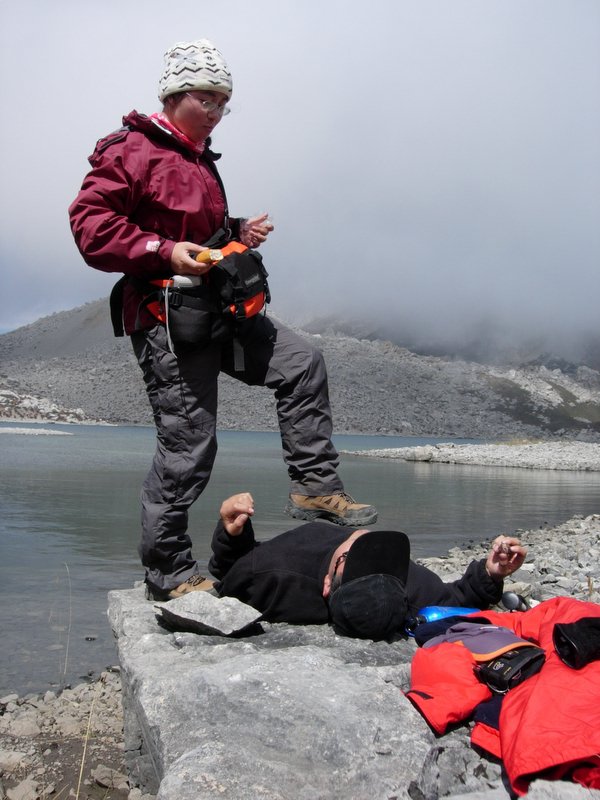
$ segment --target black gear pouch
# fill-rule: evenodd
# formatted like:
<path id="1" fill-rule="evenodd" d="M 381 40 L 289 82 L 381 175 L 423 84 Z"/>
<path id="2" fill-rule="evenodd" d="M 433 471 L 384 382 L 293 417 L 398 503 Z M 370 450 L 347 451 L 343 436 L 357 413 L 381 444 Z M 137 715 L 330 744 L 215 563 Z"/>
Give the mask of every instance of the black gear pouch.
<path id="1" fill-rule="evenodd" d="M 173 342 L 185 344 L 198 344 L 204 342 L 208 342 L 211 338 L 212 320 L 214 315 L 212 304 L 204 297 L 196 295 L 194 290 L 166 289 L 164 295 L 164 306 L 168 333 Z"/>
<path id="2" fill-rule="evenodd" d="M 221 306 L 224 314 L 232 316 L 238 320 L 246 319 L 256 313 L 256 308 L 270 302 L 270 297 L 267 279 L 267 272 L 263 264 L 261 255 L 254 250 L 248 250 L 242 253 L 235 252 L 228 255 L 211 269 L 209 276 L 209 282 L 216 301 Z"/>
<path id="3" fill-rule="evenodd" d="M 545 660 L 545 654 L 543 649 L 534 645 L 529 645 L 510 650 L 491 660 L 476 665 L 475 672 L 479 680 L 486 684 L 493 692 L 503 694 L 540 670 Z"/>

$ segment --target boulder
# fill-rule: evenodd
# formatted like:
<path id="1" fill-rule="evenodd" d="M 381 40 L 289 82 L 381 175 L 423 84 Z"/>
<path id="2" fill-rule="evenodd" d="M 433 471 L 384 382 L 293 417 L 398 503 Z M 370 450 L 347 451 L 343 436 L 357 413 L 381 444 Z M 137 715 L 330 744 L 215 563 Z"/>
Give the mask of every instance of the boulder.
<path id="1" fill-rule="evenodd" d="M 126 755 L 130 772 L 143 790 L 177 800 L 283 798 L 408 798 L 407 787 L 417 781 L 436 738 L 403 694 L 402 689 L 408 687 L 410 663 L 415 646 L 412 639 L 376 643 L 337 636 L 328 626 L 296 626 L 262 623 L 260 630 L 238 638 L 173 631 L 166 628 L 159 609 L 145 600 L 141 587 L 109 594 L 109 617 L 118 642 L 123 692 Z M 203 594 L 203 605 L 222 603 L 218 598 Z"/>
<path id="2" fill-rule="evenodd" d="M 131 590 L 109 592 L 109 617 L 117 642 L 121 671 L 126 759 L 131 783 L 160 800 L 336 800 L 439 800 L 510 800 L 502 765 L 471 747 L 468 722 L 439 738 L 402 693 L 410 687 L 410 664 L 416 648 L 414 640 L 403 636 L 390 643 L 359 640 L 339 636 L 328 626 L 297 626 L 259 622 L 253 609 L 203 593 L 178 605 L 149 603 L 141 585 Z M 568 522 L 558 530 L 568 552 L 587 553 L 597 545 L 600 516 Z M 600 792 L 566 782 L 533 781 L 526 796 L 532 800 L 600 800 Z M 557 573 L 563 563 L 546 530 L 528 533 L 528 538 L 539 539 L 538 563 L 551 553 Z M 465 554 L 457 549 L 436 566 L 446 580 L 465 562 Z M 597 599 L 589 596 L 587 572 L 576 588 L 582 599 Z M 533 577 L 533 595 L 541 592 L 537 562 Z M 504 588 L 523 588 L 516 573 L 515 582 Z M 598 563 L 590 566 L 596 576 Z"/>

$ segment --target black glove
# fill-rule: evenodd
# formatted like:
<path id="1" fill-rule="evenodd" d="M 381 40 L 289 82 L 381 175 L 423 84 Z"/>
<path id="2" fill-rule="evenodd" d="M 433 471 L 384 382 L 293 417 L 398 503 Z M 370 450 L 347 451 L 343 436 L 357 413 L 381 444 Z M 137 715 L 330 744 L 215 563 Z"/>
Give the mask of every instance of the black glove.
<path id="1" fill-rule="evenodd" d="M 553 639 L 555 650 L 563 662 L 568 666 L 574 669 L 580 669 L 591 661 L 600 659 L 600 617 L 585 617 L 573 623 L 555 624 L 553 631 Z"/>

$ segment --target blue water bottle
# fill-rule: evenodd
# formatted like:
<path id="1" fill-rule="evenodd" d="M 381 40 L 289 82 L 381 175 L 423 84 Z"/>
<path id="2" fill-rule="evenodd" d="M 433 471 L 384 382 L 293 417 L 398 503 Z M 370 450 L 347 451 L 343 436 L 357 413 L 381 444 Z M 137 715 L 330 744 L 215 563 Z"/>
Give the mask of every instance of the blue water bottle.
<path id="1" fill-rule="evenodd" d="M 481 609 L 467 607 L 449 606 L 427 606 L 420 609 L 415 616 L 407 619 L 406 624 L 406 632 L 410 635 L 414 635 L 414 629 L 419 625 L 428 622 L 432 622 L 452 616 L 461 616 L 473 613 L 480 613 Z"/>

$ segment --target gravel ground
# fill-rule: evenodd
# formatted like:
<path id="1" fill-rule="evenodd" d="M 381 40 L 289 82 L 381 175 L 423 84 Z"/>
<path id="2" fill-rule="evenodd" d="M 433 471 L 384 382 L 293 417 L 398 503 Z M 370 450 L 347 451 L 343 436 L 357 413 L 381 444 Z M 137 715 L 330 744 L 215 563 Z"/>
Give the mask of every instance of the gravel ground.
<path id="1" fill-rule="evenodd" d="M 142 792 L 130 784 L 125 767 L 123 749 L 123 726 L 120 677 L 118 672 L 104 672 L 96 682 L 65 689 L 59 693 L 49 691 L 42 695 L 6 695 L 0 699 L 0 798 L 11 800 L 36 800 L 47 797 L 60 798 L 76 796 L 82 800 L 142 800 Z"/>

